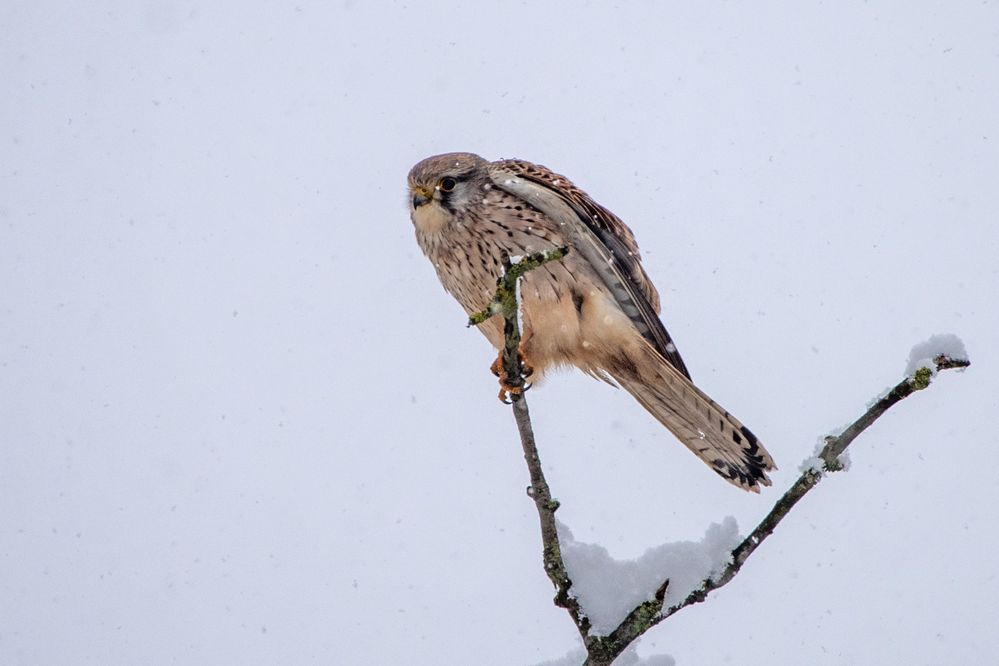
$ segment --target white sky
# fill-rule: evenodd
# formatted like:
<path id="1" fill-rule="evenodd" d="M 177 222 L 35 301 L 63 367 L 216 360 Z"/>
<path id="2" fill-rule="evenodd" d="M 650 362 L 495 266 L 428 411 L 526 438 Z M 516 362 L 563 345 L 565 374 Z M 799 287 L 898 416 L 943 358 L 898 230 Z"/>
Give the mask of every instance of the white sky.
<path id="1" fill-rule="evenodd" d="M 911 345 L 943 331 L 962 336 L 975 366 L 902 403 L 853 445 L 851 470 L 822 482 L 727 588 L 648 633 L 638 652 L 672 655 L 678 663 L 977 664 L 998 653 L 996 343 L 999 326 L 999 11 L 994 3 L 830 3 L 789 7 L 756 3 L 532 3 L 493 5 L 352 3 L 6 2 L 0 5 L 0 332 L 0 662 L 5 664 L 310 663 L 525 664 L 558 658 L 579 644 L 541 569 L 537 523 L 511 415 L 496 400 L 490 349 L 442 289 L 416 245 L 405 206 L 405 174 L 423 156 L 455 149 L 538 161 L 568 175 L 632 226 L 665 303 L 664 320 L 698 383 L 761 436 L 780 466 L 772 489 L 755 498 L 720 481 L 623 393 L 578 375 L 560 376 L 530 395 L 542 455 L 565 522 L 578 540 L 599 543 L 620 560 L 666 541 L 701 539 L 708 524 L 732 515 L 748 531 L 790 483 L 819 436 L 853 419 L 880 390 L 900 379 Z"/>

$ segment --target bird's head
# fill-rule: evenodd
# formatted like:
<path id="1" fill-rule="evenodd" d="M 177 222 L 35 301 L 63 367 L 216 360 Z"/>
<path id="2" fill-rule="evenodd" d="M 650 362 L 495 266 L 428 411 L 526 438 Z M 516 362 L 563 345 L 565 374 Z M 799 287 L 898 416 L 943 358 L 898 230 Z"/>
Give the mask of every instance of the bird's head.
<path id="1" fill-rule="evenodd" d="M 418 229 L 425 232 L 435 232 L 470 205 L 477 194 L 481 198 L 481 191 L 488 182 L 487 161 L 473 153 L 448 153 L 427 158 L 415 165 L 411 170 L 408 177 L 411 216 Z"/>

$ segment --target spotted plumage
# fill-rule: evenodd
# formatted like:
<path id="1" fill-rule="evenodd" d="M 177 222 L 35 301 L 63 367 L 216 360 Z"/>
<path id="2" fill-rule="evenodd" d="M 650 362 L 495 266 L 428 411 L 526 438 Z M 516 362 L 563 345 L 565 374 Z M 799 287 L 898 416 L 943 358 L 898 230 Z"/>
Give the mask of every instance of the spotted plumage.
<path id="1" fill-rule="evenodd" d="M 771 483 L 766 472 L 775 468 L 772 459 L 753 434 L 693 384 L 683 361 L 659 317 L 660 297 L 641 264 L 639 248 L 630 229 L 611 212 L 594 201 L 568 179 L 541 166 L 518 160 L 489 161 L 470 153 L 453 153 L 424 159 L 409 172 L 411 213 L 418 243 L 433 264 L 442 283 L 469 314 L 482 310 L 491 301 L 504 258 L 569 246 L 570 252 L 563 260 L 547 264 L 525 275 L 521 288 L 524 335 L 521 351 L 538 376 L 554 366 L 572 365 L 600 379 L 620 385 L 719 475 L 737 486 L 754 491 Z M 495 348 L 503 349 L 503 322 L 497 315 L 480 327 Z"/>

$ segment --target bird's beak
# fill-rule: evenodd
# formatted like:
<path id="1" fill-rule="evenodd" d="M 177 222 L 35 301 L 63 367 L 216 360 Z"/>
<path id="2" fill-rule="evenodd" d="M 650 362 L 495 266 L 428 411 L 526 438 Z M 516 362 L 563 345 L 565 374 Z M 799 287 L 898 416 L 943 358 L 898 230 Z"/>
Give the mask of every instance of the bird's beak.
<path id="1" fill-rule="evenodd" d="M 419 207 L 429 202 L 432 197 L 432 193 L 421 187 L 417 187 L 412 189 L 413 198 L 412 201 L 414 209 Z"/>

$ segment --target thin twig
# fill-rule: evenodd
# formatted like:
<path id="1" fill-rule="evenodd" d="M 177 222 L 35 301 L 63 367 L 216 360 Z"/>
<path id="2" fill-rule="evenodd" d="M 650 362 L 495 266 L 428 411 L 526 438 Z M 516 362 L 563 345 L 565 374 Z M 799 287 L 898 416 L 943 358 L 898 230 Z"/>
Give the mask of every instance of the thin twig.
<path id="1" fill-rule="evenodd" d="M 732 580 L 749 557 L 774 530 L 795 504 L 825 476 L 822 472 L 809 468 L 804 471 L 792 486 L 778 501 L 774 507 L 749 536 L 733 550 L 731 563 L 716 577 L 707 579 L 683 601 L 665 611 L 655 620 L 654 625 L 685 607 L 703 601 L 708 593 L 723 586 Z M 856 438 L 890 408 L 912 394 L 929 387 L 933 373 L 929 368 L 920 368 L 914 375 L 903 380 L 877 401 L 862 415 L 839 435 L 827 437 L 826 442 L 818 455 L 826 472 L 839 471 L 844 467 L 838 458 Z M 938 371 L 948 369 L 969 367 L 970 361 L 964 359 L 953 359 L 946 356 L 938 356 L 934 361 Z"/>
<path id="2" fill-rule="evenodd" d="M 554 604 L 567 610 L 585 643 L 589 641 L 590 622 L 576 598 L 570 594 L 572 582 L 568 575 L 562 556 L 555 518 L 555 513 L 560 505 L 552 496 L 543 472 L 535 441 L 526 399 L 521 395 L 512 395 L 512 405 L 531 479 L 531 484 L 527 489 L 527 493 L 534 501 L 539 516 L 543 546 L 543 562 L 546 573 L 556 589 Z"/>
<path id="3" fill-rule="evenodd" d="M 577 599 L 569 593 L 572 583 L 568 576 L 561 552 L 555 517 L 560 502 L 553 499 L 543 471 L 535 440 L 527 402 L 522 392 L 510 392 L 513 410 L 530 476 L 531 484 L 526 491 L 534 501 L 540 521 L 543 546 L 543 562 L 546 573 L 556 588 L 555 605 L 567 609 L 585 643 L 591 626 Z M 483 311 L 469 317 L 469 326 L 478 325 L 496 315 L 503 315 L 504 321 L 505 345 L 503 355 L 503 363 L 506 374 L 505 382 L 508 386 L 520 387 L 524 386 L 523 367 L 519 352 L 520 338 L 517 298 L 517 282 L 527 272 L 551 261 L 561 260 L 568 251 L 566 247 L 554 251 L 530 255 L 511 265 L 509 259 L 504 259 L 504 274 L 497 282 L 497 291 L 490 305 Z"/>

